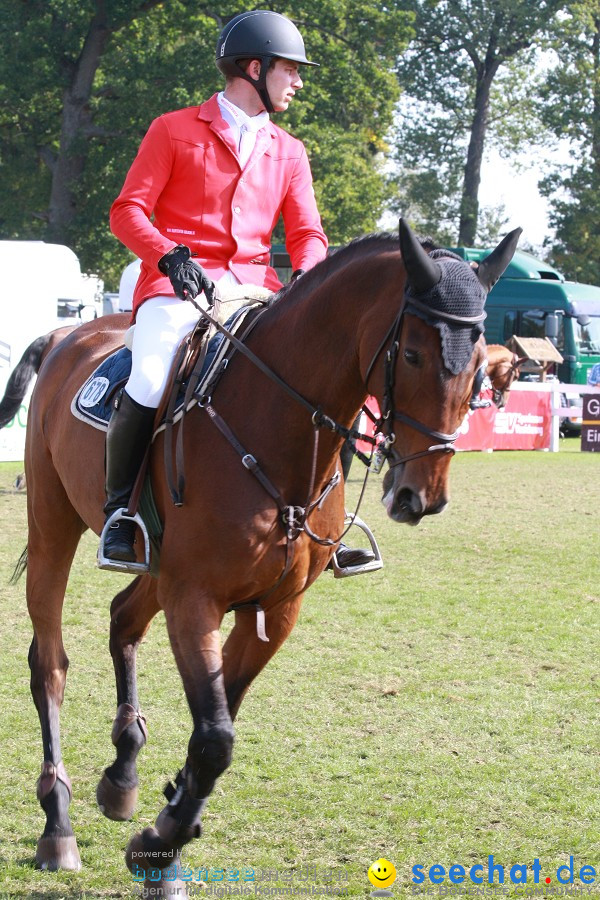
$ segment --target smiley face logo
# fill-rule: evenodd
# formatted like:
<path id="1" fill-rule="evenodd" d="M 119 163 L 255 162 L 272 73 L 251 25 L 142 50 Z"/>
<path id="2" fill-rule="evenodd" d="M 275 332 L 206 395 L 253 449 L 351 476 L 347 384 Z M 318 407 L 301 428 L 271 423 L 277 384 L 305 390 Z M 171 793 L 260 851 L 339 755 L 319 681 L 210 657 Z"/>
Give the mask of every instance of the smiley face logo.
<path id="1" fill-rule="evenodd" d="M 396 870 L 394 864 L 384 858 L 380 858 L 372 863 L 368 870 L 368 877 L 371 884 L 378 888 L 385 888 L 391 885 L 396 880 Z"/>

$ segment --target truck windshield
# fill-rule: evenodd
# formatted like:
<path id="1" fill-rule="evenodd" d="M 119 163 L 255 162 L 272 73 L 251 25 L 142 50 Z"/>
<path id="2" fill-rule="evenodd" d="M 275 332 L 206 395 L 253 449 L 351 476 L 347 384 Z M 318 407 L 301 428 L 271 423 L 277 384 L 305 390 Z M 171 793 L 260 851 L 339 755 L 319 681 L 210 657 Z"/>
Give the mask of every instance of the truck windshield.
<path id="1" fill-rule="evenodd" d="M 575 329 L 575 338 L 580 352 L 585 355 L 596 355 L 600 354 L 600 316 L 593 316 L 587 325 L 583 326 L 579 325 L 575 319 L 573 320 Z"/>

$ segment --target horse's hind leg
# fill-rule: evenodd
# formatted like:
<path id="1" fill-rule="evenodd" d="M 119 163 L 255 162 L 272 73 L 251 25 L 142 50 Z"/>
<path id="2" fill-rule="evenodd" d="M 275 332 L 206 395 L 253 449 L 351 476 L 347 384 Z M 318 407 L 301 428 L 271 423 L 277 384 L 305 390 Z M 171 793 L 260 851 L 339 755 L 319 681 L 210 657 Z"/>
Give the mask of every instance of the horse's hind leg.
<path id="1" fill-rule="evenodd" d="M 66 585 L 73 557 L 84 527 L 83 523 L 71 506 L 55 474 L 43 472 L 43 498 L 36 504 L 35 491 L 31 489 L 32 479 L 28 496 L 29 529 L 27 555 L 27 602 L 34 632 L 29 654 L 31 692 L 38 712 L 41 726 L 44 758 L 41 774 L 37 784 L 37 796 L 46 815 L 46 826 L 37 846 L 36 862 L 42 869 L 79 869 L 81 864 L 68 813 L 71 796 L 71 785 L 61 757 L 59 711 L 63 700 L 68 662 L 62 639 L 61 618 Z"/>
<path id="2" fill-rule="evenodd" d="M 129 820 L 132 816 L 137 802 L 138 782 L 136 767 L 136 758 L 147 738 L 145 719 L 139 707 L 136 676 L 136 653 L 140 642 L 148 630 L 152 619 L 159 609 L 156 597 L 156 580 L 148 576 L 137 578 L 115 597 L 111 605 L 110 646 L 116 678 L 118 708 L 112 731 L 112 740 L 117 752 L 116 761 L 105 770 L 97 789 L 98 806 L 106 817 L 116 820 Z"/>

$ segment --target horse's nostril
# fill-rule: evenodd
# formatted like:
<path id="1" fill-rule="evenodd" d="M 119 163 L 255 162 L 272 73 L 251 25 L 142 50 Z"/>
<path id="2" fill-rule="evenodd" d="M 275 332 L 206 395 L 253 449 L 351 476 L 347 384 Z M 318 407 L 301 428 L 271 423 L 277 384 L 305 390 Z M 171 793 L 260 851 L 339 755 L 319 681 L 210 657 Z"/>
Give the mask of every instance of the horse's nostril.
<path id="1" fill-rule="evenodd" d="M 415 515 L 420 515 L 422 512 L 422 506 L 418 495 L 409 488 L 402 488 L 398 493 L 396 500 L 397 504 L 400 508 L 408 511 Z"/>

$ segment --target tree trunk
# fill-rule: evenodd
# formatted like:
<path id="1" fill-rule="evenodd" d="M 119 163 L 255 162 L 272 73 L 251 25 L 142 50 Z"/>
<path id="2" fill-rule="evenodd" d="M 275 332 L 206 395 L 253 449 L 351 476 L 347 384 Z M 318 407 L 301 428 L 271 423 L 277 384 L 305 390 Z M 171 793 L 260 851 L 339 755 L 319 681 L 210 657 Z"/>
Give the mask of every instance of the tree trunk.
<path id="1" fill-rule="evenodd" d="M 44 159 L 52 172 L 52 179 L 48 215 L 47 237 L 53 242 L 69 243 L 70 230 L 77 212 L 76 185 L 85 168 L 92 123 L 90 103 L 94 79 L 110 36 L 130 21 L 159 5 L 165 0 L 142 0 L 135 9 L 130 9 L 120 21 L 109 22 L 105 0 L 95 0 L 94 6 L 95 10 L 79 58 L 71 65 L 69 83 L 64 92 L 60 140 L 57 156 L 52 160 Z"/>
<path id="2" fill-rule="evenodd" d="M 80 56 L 74 64 L 70 81 L 64 92 L 60 140 L 58 154 L 52 166 L 52 181 L 49 207 L 48 236 L 52 242 L 68 243 L 69 228 L 76 214 L 76 201 L 75 194 L 77 182 L 83 171 L 87 154 L 85 128 L 91 124 L 91 114 L 89 105 L 94 79 L 110 33 L 103 15 L 97 11 L 90 25 Z"/>
<path id="3" fill-rule="evenodd" d="M 461 246 L 474 246 L 477 228 L 479 206 L 478 196 L 481 178 L 481 170 L 488 119 L 491 85 L 500 63 L 495 61 L 490 65 L 483 65 L 481 75 L 477 80 L 473 118 L 468 148 L 460 210 L 460 220 L 458 241 Z"/>

